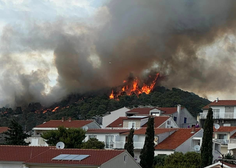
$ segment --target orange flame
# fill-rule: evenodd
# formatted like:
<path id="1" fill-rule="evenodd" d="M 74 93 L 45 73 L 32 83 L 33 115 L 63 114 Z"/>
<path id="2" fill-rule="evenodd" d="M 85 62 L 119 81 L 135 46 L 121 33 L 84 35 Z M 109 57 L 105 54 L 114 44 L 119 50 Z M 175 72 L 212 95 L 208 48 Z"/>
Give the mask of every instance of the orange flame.
<path id="1" fill-rule="evenodd" d="M 51 111 L 54 112 L 60 107 L 58 106 L 56 107 Z"/>
<path id="2" fill-rule="evenodd" d="M 130 95 L 134 93 L 135 94 L 138 96 L 139 94 L 144 93 L 149 94 L 153 89 L 156 83 L 158 76 L 159 78 L 159 73 L 157 73 L 154 80 L 152 80 L 151 84 L 147 85 L 148 84 L 142 84 L 142 87 L 139 87 L 139 82 L 140 82 L 137 77 L 133 80 L 131 84 L 125 80 L 123 81 L 124 85 L 121 89 L 121 90 L 114 93 L 113 89 L 112 92 L 109 97 L 111 99 L 116 99 L 114 98 L 118 99 L 118 95 L 119 96 L 124 92 L 127 94 L 125 95 Z M 150 78 L 152 77 L 150 76 L 149 76 Z"/>

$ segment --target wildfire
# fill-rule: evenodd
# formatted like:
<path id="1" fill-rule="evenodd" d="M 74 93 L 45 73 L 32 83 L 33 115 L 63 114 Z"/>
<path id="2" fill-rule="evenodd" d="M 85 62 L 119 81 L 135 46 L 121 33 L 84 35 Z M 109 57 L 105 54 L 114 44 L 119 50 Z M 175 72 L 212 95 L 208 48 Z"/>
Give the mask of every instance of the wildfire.
<path id="1" fill-rule="evenodd" d="M 137 77 L 132 80 L 131 82 L 127 82 L 126 80 L 123 81 L 123 85 L 120 90 L 119 90 L 115 92 L 114 91 L 113 89 L 111 93 L 109 97 L 111 99 L 119 98 L 117 97 L 121 95 L 121 94 L 125 92 L 127 94 L 125 95 L 130 95 L 134 93 L 135 94 L 138 96 L 140 94 L 144 93 L 149 94 L 153 89 L 156 83 L 158 76 L 159 78 L 159 73 L 157 73 L 155 77 L 152 81 L 147 84 L 144 83 L 140 85 L 141 82 L 140 81 Z M 151 78 L 151 76 L 148 77 Z"/>
<path id="2" fill-rule="evenodd" d="M 58 106 L 56 107 L 51 111 L 54 112 L 60 107 Z"/>

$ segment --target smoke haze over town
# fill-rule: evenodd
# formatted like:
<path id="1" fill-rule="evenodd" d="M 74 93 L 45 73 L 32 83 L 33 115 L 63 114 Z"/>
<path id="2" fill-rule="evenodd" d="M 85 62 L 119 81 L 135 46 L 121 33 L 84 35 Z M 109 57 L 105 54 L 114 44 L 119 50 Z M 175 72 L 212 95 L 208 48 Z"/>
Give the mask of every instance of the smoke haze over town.
<path id="1" fill-rule="evenodd" d="M 76 1 L 56 0 L 43 1 L 24 0 L 10 1 L 0 0 L 0 10 L 2 14 L 0 18 L 0 76 L 0 105 L 3 106 L 7 104 L 11 106 L 24 105 L 30 102 L 39 102 L 44 105 L 48 105 L 61 99 L 71 93 L 83 93 L 108 87 L 117 87 L 131 74 L 142 79 L 148 76 L 149 72 L 154 71 L 165 77 L 160 84 L 166 87 L 176 87 L 193 92 L 210 99 L 220 98 L 233 99 L 236 88 L 235 66 L 236 60 L 235 54 L 236 50 L 235 44 L 236 8 L 236 1 L 232 0 L 217 1 L 213 0 L 180 0 L 176 1 L 170 0 L 151 0 L 147 1 L 139 0 L 104 0 L 100 2 L 85 0 Z"/>

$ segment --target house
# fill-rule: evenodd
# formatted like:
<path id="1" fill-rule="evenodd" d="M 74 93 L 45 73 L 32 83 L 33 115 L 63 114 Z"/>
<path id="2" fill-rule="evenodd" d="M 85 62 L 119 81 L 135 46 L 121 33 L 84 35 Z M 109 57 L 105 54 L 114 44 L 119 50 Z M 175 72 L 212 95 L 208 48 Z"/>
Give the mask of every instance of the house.
<path id="1" fill-rule="evenodd" d="M 130 110 L 131 109 L 129 109 L 125 107 L 109 112 L 109 114 L 107 114 L 102 117 L 102 128 L 108 127 L 106 126 L 108 125 L 112 122 L 119 118 L 120 117 L 124 117 L 126 116 L 126 112 Z"/>
<path id="2" fill-rule="evenodd" d="M 109 167 L 118 168 L 141 168 L 130 155 L 127 151 L 123 150 L 105 150 L 83 149 L 57 149 L 53 147 L 44 147 L 22 146 L 0 146 L 0 167 L 18 168 L 46 168 L 50 167 L 51 168 L 66 167 L 83 168 L 87 167 L 92 168 L 111 168 Z"/>
<path id="3" fill-rule="evenodd" d="M 65 118 L 63 116 L 62 120 L 51 120 L 35 127 L 33 129 L 33 135 L 26 140 L 26 142 L 31 142 L 30 145 L 31 146 L 48 146 L 48 145 L 40 135 L 44 132 L 47 131 L 53 130 L 57 130 L 59 126 L 63 126 L 67 128 L 82 128 L 86 130 L 89 129 L 99 129 L 100 127 L 98 123 L 96 121 L 92 120 L 73 120 L 70 118 L 67 120 L 63 119 Z"/>
<path id="4" fill-rule="evenodd" d="M 6 135 L 2 134 L 8 130 L 8 127 L 0 127 L 0 144 L 4 144 L 5 142 L 5 136 Z"/>
<path id="5" fill-rule="evenodd" d="M 119 128 L 128 129 L 132 128 L 137 129 L 144 127 L 147 127 L 148 117 L 149 116 L 136 116 L 136 115 L 134 116 L 120 117 L 107 126 L 107 128 L 111 128 L 115 129 Z M 174 120 L 171 117 L 167 116 L 155 116 L 154 119 L 154 128 L 178 128 L 178 126 Z"/>
<path id="6" fill-rule="evenodd" d="M 191 128 L 180 128 L 178 129 L 172 134 L 160 143 L 155 146 L 155 155 L 162 154 L 167 154 L 167 155 L 171 154 L 175 152 L 181 152 L 185 153 L 189 151 L 194 151 L 194 147 L 198 144 L 200 148 L 201 147 L 203 134 L 203 129 L 193 127 Z"/>
<path id="7" fill-rule="evenodd" d="M 235 165 L 225 162 L 222 163 L 222 161 L 219 161 L 211 165 L 204 167 L 207 168 L 235 168 L 236 166 L 236 165 Z"/>
<path id="8" fill-rule="evenodd" d="M 221 152 L 222 154 L 226 154 L 229 153 L 230 150 L 234 150 L 235 149 L 236 151 L 236 143 L 233 143 L 233 139 L 235 138 L 236 134 L 236 126 L 232 127 L 228 126 L 221 126 L 217 129 L 214 128 L 213 139 L 221 144 Z M 232 139 L 232 140 L 230 144 L 230 146 L 229 143 L 231 139 Z M 229 145 L 229 149 L 228 146 L 228 144 Z"/>
<path id="9" fill-rule="evenodd" d="M 121 134 L 127 132 L 127 133 L 131 130 L 129 129 L 88 129 L 86 132 L 86 136 L 85 141 L 89 140 L 91 138 L 97 138 L 99 141 L 104 142 L 105 146 L 105 149 L 124 149 L 124 147 L 126 140 L 126 136 Z"/>
<path id="10" fill-rule="evenodd" d="M 204 107 L 203 108 L 203 112 L 201 113 L 200 114 L 199 118 L 201 126 L 203 127 L 205 121 L 207 116 L 208 110 L 210 108 L 212 108 L 213 112 L 213 115 L 214 123 L 220 124 L 218 125 L 223 126 L 236 126 L 236 100 L 222 100 L 216 99 L 215 101 L 211 103 Z"/>
<path id="11" fill-rule="evenodd" d="M 146 116 L 152 115 L 155 116 L 168 116 L 172 117 L 175 122 L 177 123 L 178 127 L 183 128 L 191 127 L 192 125 L 196 125 L 197 121 L 190 113 L 186 108 L 182 107 L 180 106 L 182 105 L 177 105 L 177 107 L 145 107 L 135 108 L 128 111 L 126 113 L 127 116 L 134 116 L 136 115 L 141 116 L 139 115 Z"/>

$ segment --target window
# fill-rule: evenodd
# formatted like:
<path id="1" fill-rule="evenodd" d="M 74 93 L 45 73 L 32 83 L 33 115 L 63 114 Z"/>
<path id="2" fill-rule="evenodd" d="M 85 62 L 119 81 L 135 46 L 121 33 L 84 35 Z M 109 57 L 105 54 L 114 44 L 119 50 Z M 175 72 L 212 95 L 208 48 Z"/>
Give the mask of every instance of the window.
<path id="1" fill-rule="evenodd" d="M 184 123 L 187 123 L 187 119 L 188 118 L 184 117 Z"/>
<path id="2" fill-rule="evenodd" d="M 114 142 L 114 136 L 112 135 L 106 135 L 106 139 L 104 140 L 106 140 L 105 144 L 105 148 L 113 148 Z"/>
<path id="3" fill-rule="evenodd" d="M 133 122 L 128 122 L 128 128 L 135 128 L 136 126 L 136 122 L 132 121 Z"/>
<path id="4" fill-rule="evenodd" d="M 234 107 L 228 106 L 225 107 L 225 112 L 234 112 Z"/>
<path id="5" fill-rule="evenodd" d="M 174 121 L 176 122 L 177 121 L 177 117 L 174 117 Z"/>
<path id="6" fill-rule="evenodd" d="M 88 137 L 89 139 L 93 138 L 97 138 L 97 135 L 89 135 Z"/>

